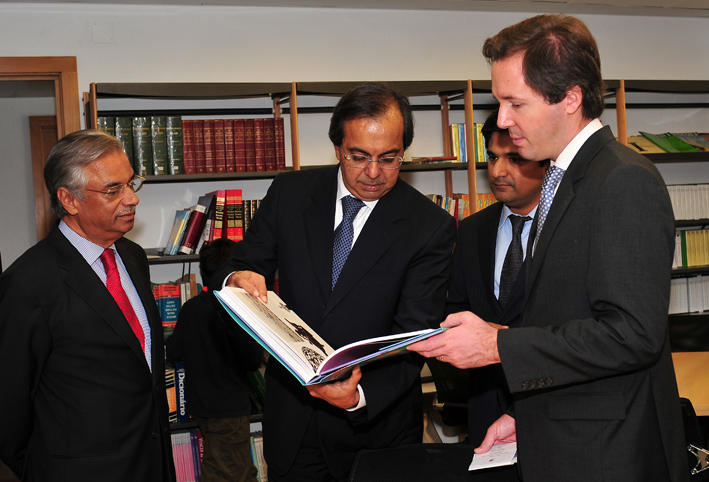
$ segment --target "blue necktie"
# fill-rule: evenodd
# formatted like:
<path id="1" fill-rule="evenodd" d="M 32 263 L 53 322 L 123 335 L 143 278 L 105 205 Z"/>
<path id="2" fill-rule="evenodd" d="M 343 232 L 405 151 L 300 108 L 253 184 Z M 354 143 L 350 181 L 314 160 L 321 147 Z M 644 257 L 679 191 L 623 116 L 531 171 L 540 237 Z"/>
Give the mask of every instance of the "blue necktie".
<path id="1" fill-rule="evenodd" d="M 364 202 L 349 195 L 342 198 L 342 203 L 343 217 L 342 221 L 335 231 L 334 235 L 333 256 L 332 283 L 333 290 L 340 273 L 345 263 L 352 246 L 354 232 L 353 225 L 353 221 L 360 209 L 364 206 Z"/>
<path id="2" fill-rule="evenodd" d="M 533 247 L 533 254 L 535 249 L 552 203 L 554 198 L 556 187 L 563 176 L 565 170 L 557 167 L 558 166 L 550 166 L 545 175 L 542 185 L 542 189 L 539 207 L 539 212 L 537 229 Z"/>
<path id="3" fill-rule="evenodd" d="M 511 241 L 504 260 L 500 278 L 499 297 L 498 297 L 500 304 L 504 307 L 506 303 L 523 262 L 523 254 L 521 236 L 526 221 L 531 220 L 529 216 L 522 217 L 515 215 L 510 215 L 509 219 L 511 223 L 513 232 Z"/>

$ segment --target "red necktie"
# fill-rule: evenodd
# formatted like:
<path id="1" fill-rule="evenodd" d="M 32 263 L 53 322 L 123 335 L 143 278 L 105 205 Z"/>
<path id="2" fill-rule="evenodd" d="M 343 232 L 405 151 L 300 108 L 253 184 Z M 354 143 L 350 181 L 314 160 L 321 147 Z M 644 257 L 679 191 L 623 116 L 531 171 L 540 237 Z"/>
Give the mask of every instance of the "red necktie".
<path id="1" fill-rule="evenodd" d="M 140 343 L 142 349 L 145 353 L 145 343 L 143 330 L 132 306 L 122 286 L 119 272 L 116 264 L 114 251 L 111 249 L 105 249 L 100 258 L 103 264 L 107 277 L 106 285 L 109 291 L 119 306 Z"/>

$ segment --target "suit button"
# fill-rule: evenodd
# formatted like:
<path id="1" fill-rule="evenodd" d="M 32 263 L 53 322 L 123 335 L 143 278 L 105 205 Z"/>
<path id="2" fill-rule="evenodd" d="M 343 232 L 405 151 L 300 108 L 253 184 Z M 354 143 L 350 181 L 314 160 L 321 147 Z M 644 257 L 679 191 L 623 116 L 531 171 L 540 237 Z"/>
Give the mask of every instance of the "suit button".
<path id="1" fill-rule="evenodd" d="M 553 383 L 553 379 L 551 378 L 547 378 L 546 380 L 546 384 L 547 386 L 551 386 Z"/>
<path id="2" fill-rule="evenodd" d="M 540 388 L 545 386 L 545 381 L 544 379 L 540 379 L 537 383 Z"/>
<path id="3" fill-rule="evenodd" d="M 158 431 L 153 431 L 152 434 L 151 434 L 154 439 L 156 439 L 160 436 L 159 435 Z"/>
<path id="4" fill-rule="evenodd" d="M 536 380 L 531 380 L 529 383 L 530 388 L 536 388 L 537 385 Z"/>
<path id="5" fill-rule="evenodd" d="M 526 382 L 522 382 L 522 388 L 523 390 L 527 390 L 529 388 L 529 384 Z"/>

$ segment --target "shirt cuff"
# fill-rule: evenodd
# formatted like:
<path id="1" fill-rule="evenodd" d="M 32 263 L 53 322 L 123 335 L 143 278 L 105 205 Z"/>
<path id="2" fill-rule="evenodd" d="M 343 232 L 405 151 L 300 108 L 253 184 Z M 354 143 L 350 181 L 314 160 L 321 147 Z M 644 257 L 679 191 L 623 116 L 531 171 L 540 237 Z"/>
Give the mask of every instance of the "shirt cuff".
<path id="1" fill-rule="evenodd" d="M 360 384 L 358 384 L 357 388 L 360 395 L 359 402 L 356 406 L 345 410 L 349 411 L 347 412 L 352 412 L 357 410 L 366 406 L 366 401 L 364 393 L 362 388 Z"/>

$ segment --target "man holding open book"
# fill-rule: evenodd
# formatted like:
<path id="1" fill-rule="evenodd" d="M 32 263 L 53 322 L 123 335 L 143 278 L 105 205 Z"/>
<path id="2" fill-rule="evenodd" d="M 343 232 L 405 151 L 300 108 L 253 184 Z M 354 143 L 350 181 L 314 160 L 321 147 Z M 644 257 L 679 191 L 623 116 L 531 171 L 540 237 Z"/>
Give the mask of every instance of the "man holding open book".
<path id="1" fill-rule="evenodd" d="M 351 90 L 335 107 L 329 131 L 339 166 L 285 173 L 276 177 L 242 241 L 234 248 L 227 269 L 214 276 L 216 289 L 225 285 L 243 288 L 265 299 L 267 286 L 278 272 L 281 298 L 334 349 L 362 339 L 435 327 L 443 316 L 455 229 L 454 219 L 397 176 L 405 152 L 413 138 L 413 118 L 408 99 L 385 84 L 368 83 Z M 379 448 L 421 441 L 423 429 L 422 398 L 419 376 L 423 359 L 406 355 L 385 360 L 356 369 L 348 380 L 303 388 L 296 378 L 275 360 L 270 360 L 266 374 L 267 390 L 263 421 L 265 457 L 269 468 L 269 481 L 315 481 L 346 480 L 356 453 L 362 448 Z"/>

